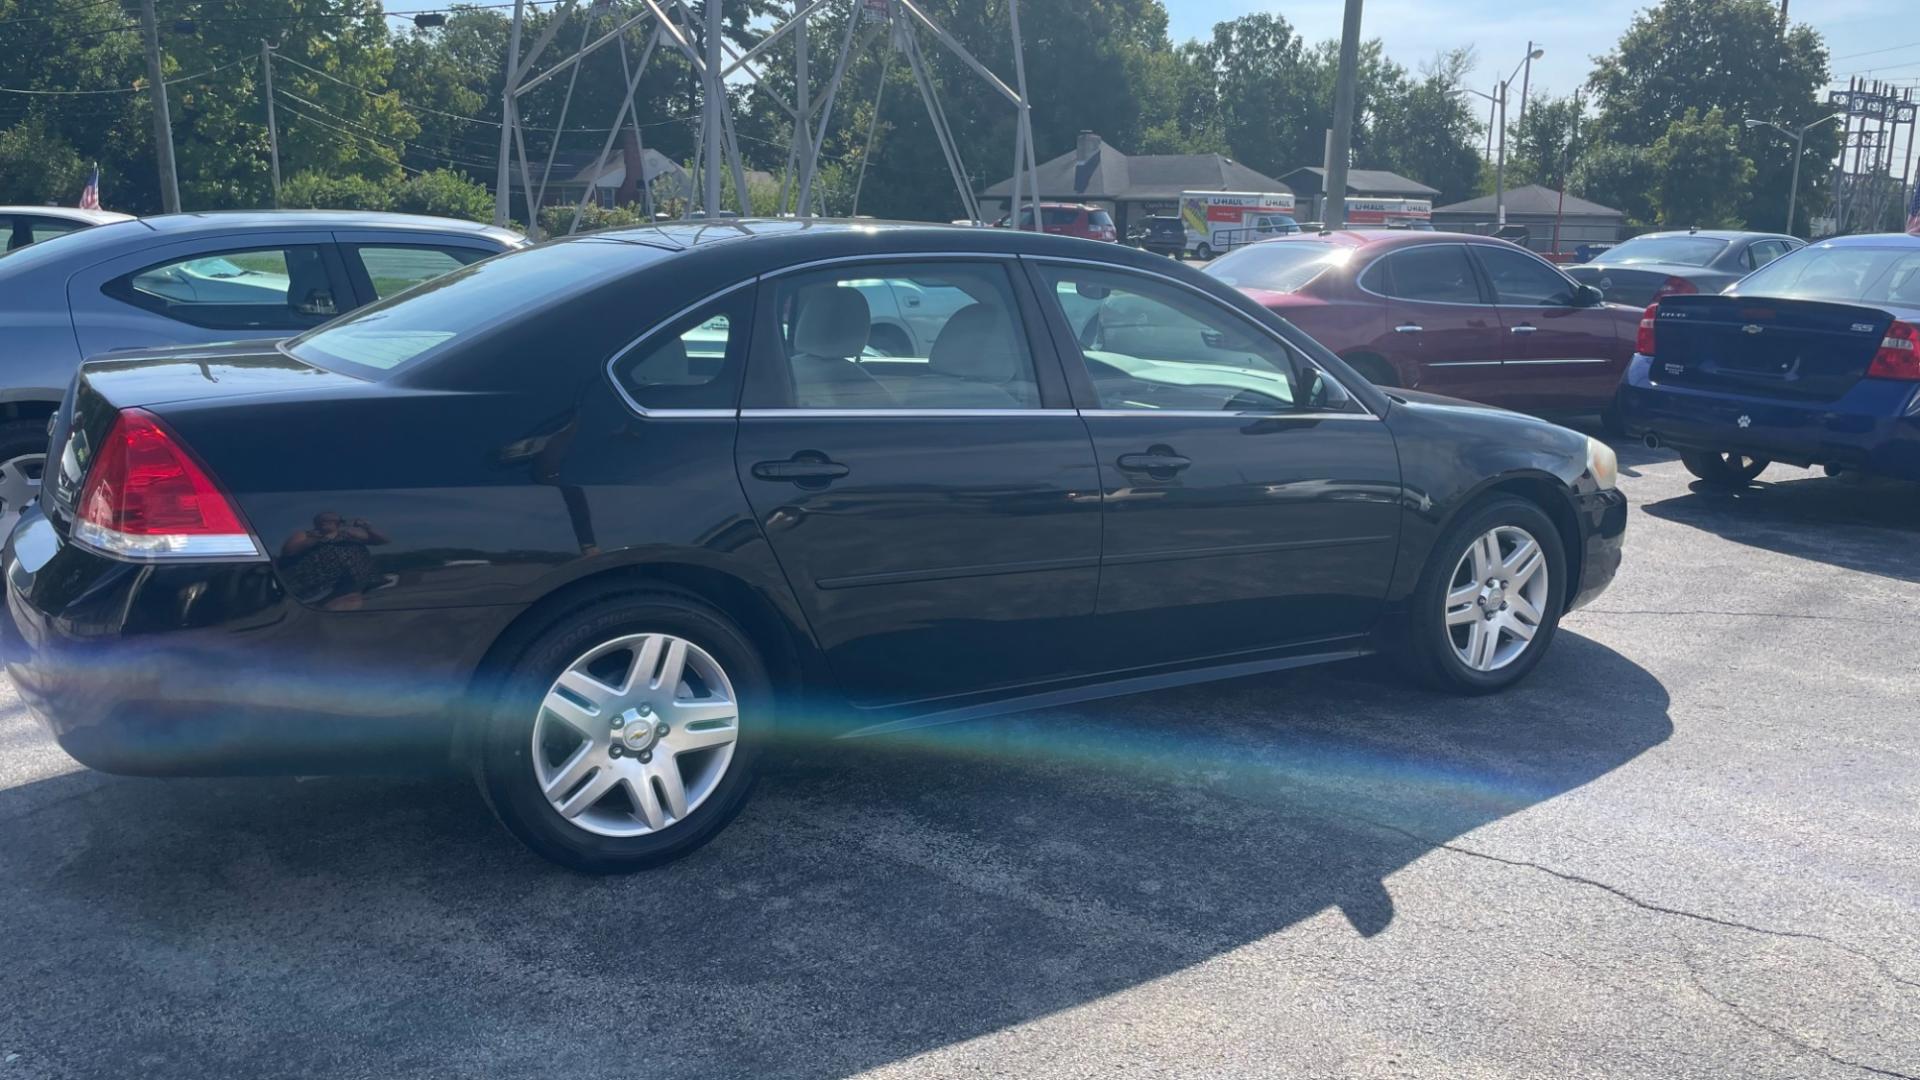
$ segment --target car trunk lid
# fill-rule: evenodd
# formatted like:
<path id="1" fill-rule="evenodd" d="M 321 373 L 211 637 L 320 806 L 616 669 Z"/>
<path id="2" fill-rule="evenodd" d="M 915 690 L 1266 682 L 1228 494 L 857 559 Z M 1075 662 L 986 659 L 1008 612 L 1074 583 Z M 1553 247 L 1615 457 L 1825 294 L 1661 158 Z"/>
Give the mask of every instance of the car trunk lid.
<path id="1" fill-rule="evenodd" d="M 1671 296 L 1661 301 L 1655 326 L 1656 339 L 1655 376 L 1662 382 L 1682 386 L 1724 390 L 1760 397 L 1824 401 L 1839 399 L 1864 377 L 1895 316 L 1887 311 L 1868 306 L 1818 301 L 1716 296 Z"/>
<path id="2" fill-rule="evenodd" d="M 172 402 L 242 397 L 360 385 L 360 380 L 321 369 L 288 356 L 272 341 L 254 341 L 186 348 L 122 352 L 84 364 L 76 374 L 53 421 L 40 505 L 63 534 L 70 524 L 96 448 L 102 445 L 121 410 L 163 406 Z"/>

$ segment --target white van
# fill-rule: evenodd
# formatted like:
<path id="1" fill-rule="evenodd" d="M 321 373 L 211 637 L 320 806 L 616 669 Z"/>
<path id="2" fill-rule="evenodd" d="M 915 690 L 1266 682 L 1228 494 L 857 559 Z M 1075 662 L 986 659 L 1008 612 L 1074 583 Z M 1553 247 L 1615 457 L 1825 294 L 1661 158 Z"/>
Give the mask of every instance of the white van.
<path id="1" fill-rule="evenodd" d="M 1203 260 L 1246 244 L 1301 230 L 1294 217 L 1295 199 L 1291 193 L 1204 191 L 1186 191 L 1180 197 L 1180 215 L 1185 223 L 1188 253 Z"/>

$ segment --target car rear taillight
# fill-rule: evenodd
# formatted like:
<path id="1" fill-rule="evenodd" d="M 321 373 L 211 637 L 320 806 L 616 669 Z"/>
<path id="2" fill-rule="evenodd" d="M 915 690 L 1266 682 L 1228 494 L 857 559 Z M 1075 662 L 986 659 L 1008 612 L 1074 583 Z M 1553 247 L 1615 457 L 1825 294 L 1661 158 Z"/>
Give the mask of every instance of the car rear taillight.
<path id="1" fill-rule="evenodd" d="M 1904 381 L 1920 381 L 1920 327 L 1896 320 L 1888 327 L 1882 342 L 1867 371 L 1868 376 Z"/>
<path id="2" fill-rule="evenodd" d="M 1698 286 L 1690 280 L 1676 276 L 1670 276 L 1661 285 L 1654 295 L 1654 299 L 1672 295 L 1697 294 L 1699 290 Z"/>
<path id="3" fill-rule="evenodd" d="M 1658 315 L 1659 303 L 1657 300 L 1646 308 L 1639 322 L 1636 337 L 1635 352 L 1652 358 L 1655 353 L 1655 325 Z"/>
<path id="4" fill-rule="evenodd" d="M 142 559 L 217 557 L 264 558 L 234 503 L 184 445 L 152 413 L 128 408 L 117 415 L 107 436 L 97 450 L 79 500 L 71 537 L 76 541 L 115 556 Z"/>

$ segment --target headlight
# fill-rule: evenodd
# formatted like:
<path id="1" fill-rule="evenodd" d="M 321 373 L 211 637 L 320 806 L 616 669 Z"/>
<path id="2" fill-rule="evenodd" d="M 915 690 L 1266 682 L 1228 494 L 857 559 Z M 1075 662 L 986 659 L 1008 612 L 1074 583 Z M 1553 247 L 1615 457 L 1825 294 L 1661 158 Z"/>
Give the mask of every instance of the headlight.
<path id="1" fill-rule="evenodd" d="M 1600 490 L 1610 490 L 1615 488 L 1618 474 L 1618 462 L 1616 452 L 1606 443 L 1588 436 L 1586 469 Z"/>

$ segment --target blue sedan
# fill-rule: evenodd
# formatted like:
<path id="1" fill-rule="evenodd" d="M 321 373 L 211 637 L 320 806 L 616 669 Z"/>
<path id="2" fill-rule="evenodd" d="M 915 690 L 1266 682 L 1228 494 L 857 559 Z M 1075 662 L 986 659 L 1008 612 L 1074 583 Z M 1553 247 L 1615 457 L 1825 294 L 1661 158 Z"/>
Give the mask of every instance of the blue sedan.
<path id="1" fill-rule="evenodd" d="M 0 355 L 7 360 L 0 378 L 0 526 L 36 495 L 43 464 L 48 422 L 82 360 L 115 350 L 292 336 L 365 304 L 526 242 L 518 233 L 464 221 L 398 214 L 333 211 L 264 211 L 175 214 L 100 225 L 0 255 Z"/>
<path id="2" fill-rule="evenodd" d="M 1668 296 L 1645 309 L 1638 345 L 1620 393 L 1620 412 L 1628 431 L 1654 445 L 1671 445 L 1694 474 L 1710 484 L 1742 487 L 1775 461 L 1920 480 L 1920 235 L 1867 235 L 1832 239 L 1786 256 L 1742 280 L 1724 295 Z"/>

